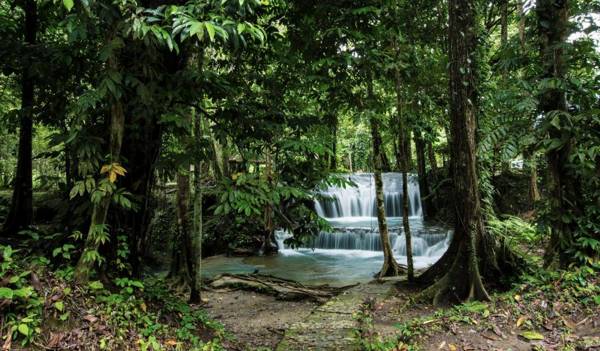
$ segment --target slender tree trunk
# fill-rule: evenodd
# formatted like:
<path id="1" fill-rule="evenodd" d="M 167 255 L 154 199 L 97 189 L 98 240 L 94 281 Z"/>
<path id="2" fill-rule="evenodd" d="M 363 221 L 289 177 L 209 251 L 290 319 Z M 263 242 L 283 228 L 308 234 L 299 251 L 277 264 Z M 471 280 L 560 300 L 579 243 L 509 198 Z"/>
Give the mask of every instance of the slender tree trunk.
<path id="1" fill-rule="evenodd" d="M 262 254 L 266 255 L 271 254 L 277 251 L 277 249 L 274 245 L 274 235 L 273 212 L 273 204 L 270 203 L 265 206 L 264 221 L 264 232 L 265 234 L 261 250 Z M 272 152 L 270 146 L 266 151 L 266 165 L 265 174 L 267 182 L 269 185 L 269 189 L 273 189 L 273 167 Z"/>
<path id="2" fill-rule="evenodd" d="M 191 281 L 191 287 L 190 302 L 195 303 L 199 303 L 201 302 L 202 262 L 203 225 L 203 190 L 201 177 L 202 167 L 202 161 L 197 157 L 194 166 L 194 193 L 193 208 L 194 214 L 193 229 L 194 235 L 193 246 L 194 256 L 193 254 L 194 268 L 193 275 Z M 194 136 L 197 143 L 200 143 L 202 138 L 202 132 L 201 115 L 197 114 L 194 120 Z"/>
<path id="3" fill-rule="evenodd" d="M 10 208 L 2 231 L 8 236 L 15 236 L 18 231 L 31 225 L 33 218 L 32 191 L 32 140 L 33 124 L 34 92 L 35 80 L 31 68 L 31 62 L 23 62 L 21 81 L 22 94 L 21 99 L 20 124 L 17 168 L 15 177 L 13 194 Z M 25 16 L 24 35 L 25 46 L 32 50 L 36 42 L 38 24 L 37 13 L 37 6 L 35 0 L 25 0 L 24 5 Z"/>
<path id="4" fill-rule="evenodd" d="M 500 8 L 501 16 L 501 47 L 505 47 L 508 41 L 508 5 L 509 1 L 507 0 L 501 0 Z"/>
<path id="5" fill-rule="evenodd" d="M 403 112 L 402 97 L 402 87 L 400 73 L 397 69 L 395 72 L 395 83 L 397 102 L 397 110 L 399 123 L 397 153 L 398 162 L 402 173 L 403 185 L 403 194 L 402 198 L 403 202 L 403 228 L 406 244 L 408 281 L 414 281 L 414 275 L 412 237 L 409 220 L 409 208 L 408 173 L 411 166 L 410 135 L 410 133 L 407 129 L 407 121 Z"/>
<path id="6" fill-rule="evenodd" d="M 97 252 L 101 243 L 98 239 L 98 233 L 106 229 L 105 227 L 112 194 L 108 193 L 103 196 L 98 203 L 94 203 L 93 206 L 91 221 L 83 251 L 77 263 L 74 276 L 77 283 L 84 283 L 88 281 L 95 262 L 92 255 Z M 110 158 L 109 162 L 113 164 L 118 163 L 120 156 L 125 124 L 125 117 L 121 100 L 117 100 L 112 103 L 111 110 L 110 137 L 109 145 L 110 149 Z"/>
<path id="7" fill-rule="evenodd" d="M 564 266 L 568 263 L 569 259 L 566 251 L 570 248 L 572 241 L 572 229 L 570 224 L 563 221 L 563 212 L 569 212 L 570 204 L 577 203 L 571 197 L 574 180 L 569 177 L 567 166 L 572 147 L 572 139 L 570 136 L 563 146 L 546 151 L 550 172 L 549 187 L 550 193 L 550 208 L 551 214 L 550 221 L 552 229 L 551 240 L 546 252 L 545 261 L 546 265 L 550 264 L 558 257 L 560 264 Z M 540 54 L 544 71 L 543 78 L 563 80 L 566 72 L 562 45 L 565 43 L 567 36 L 569 0 L 558 1 L 552 0 L 537 0 L 536 11 L 538 18 L 538 30 L 540 34 Z M 562 89 L 547 89 L 540 95 L 540 110 L 544 113 L 549 132 L 548 133 L 550 138 L 563 141 L 566 133 L 560 128 L 555 127 L 550 121 L 556 118 L 561 126 L 568 123 L 562 119 L 566 118 L 558 113 L 567 111 L 566 95 Z"/>
<path id="8" fill-rule="evenodd" d="M 372 139 L 374 168 L 374 174 L 376 194 L 376 203 L 378 223 L 379 232 L 384 256 L 384 262 L 381 270 L 377 275 L 378 277 L 395 276 L 401 274 L 401 269 L 394 257 L 393 252 L 389 238 L 389 234 L 385 212 L 382 173 L 383 162 L 382 157 L 382 142 L 379 130 L 379 122 L 376 116 L 371 114 L 370 119 L 371 135 Z M 368 95 L 371 103 L 374 98 L 372 83 L 372 77 L 369 77 L 368 84 Z"/>
<path id="9" fill-rule="evenodd" d="M 525 45 L 525 25 L 526 15 L 524 9 L 524 0 L 519 0 L 518 3 L 518 10 L 520 18 L 519 17 L 519 22 L 518 26 L 519 30 L 519 36 L 521 48 L 524 49 Z"/>
<path id="10" fill-rule="evenodd" d="M 524 161 L 525 167 L 529 172 L 529 203 L 532 209 L 533 209 L 536 202 L 540 200 L 540 196 L 537 183 L 537 167 L 535 157 L 528 149 L 523 154 Z"/>
<path id="11" fill-rule="evenodd" d="M 189 217 L 190 215 L 190 174 L 189 165 L 185 165 L 177 174 L 177 191 L 176 195 L 177 211 L 177 230 L 181 249 L 182 259 L 178 258 L 176 260 L 177 264 L 173 267 L 177 275 L 185 281 L 189 283 L 191 290 L 194 291 L 194 281 L 195 275 L 193 242 L 191 222 Z"/>
<path id="12" fill-rule="evenodd" d="M 330 164 L 330 169 L 335 170 L 337 169 L 337 143 L 338 123 L 338 119 L 336 114 L 332 113 L 329 117 L 330 122 L 331 126 L 330 125 L 332 135 L 331 138 L 331 144 L 332 152 Z"/>
<path id="13" fill-rule="evenodd" d="M 410 230 L 409 217 L 408 180 L 408 173 L 406 170 L 402 173 L 403 185 L 403 227 L 406 240 L 407 263 L 407 267 L 408 281 L 412 282 L 414 279 L 413 251 L 412 242 L 412 235 Z"/>
<path id="14" fill-rule="evenodd" d="M 428 288 L 427 292 L 434 296 L 434 303 L 439 304 L 473 299 L 488 300 L 489 296 L 481 280 L 477 249 L 482 246 L 481 243 L 485 234 L 481 214 L 477 171 L 476 148 L 476 93 L 475 86 L 476 68 L 474 55 L 476 46 L 475 28 L 476 18 L 474 1 L 449 0 L 450 88 L 451 146 L 451 158 L 454 187 L 455 209 L 455 227 L 452 246 L 444 256 L 453 255 L 450 259 L 443 257 L 441 261 L 447 264 L 447 271 L 436 283 Z"/>
<path id="15" fill-rule="evenodd" d="M 420 194 L 422 199 L 423 214 L 425 218 L 429 217 L 435 213 L 434 206 L 430 192 L 429 183 L 426 168 L 425 143 L 420 132 L 414 132 L 414 138 L 416 150 L 417 160 L 417 166 L 419 185 Z"/>
<path id="16" fill-rule="evenodd" d="M 434 180 L 438 181 L 438 172 L 437 161 L 433 147 L 431 142 L 427 142 L 427 147 L 428 157 L 431 169 L 431 172 Z"/>

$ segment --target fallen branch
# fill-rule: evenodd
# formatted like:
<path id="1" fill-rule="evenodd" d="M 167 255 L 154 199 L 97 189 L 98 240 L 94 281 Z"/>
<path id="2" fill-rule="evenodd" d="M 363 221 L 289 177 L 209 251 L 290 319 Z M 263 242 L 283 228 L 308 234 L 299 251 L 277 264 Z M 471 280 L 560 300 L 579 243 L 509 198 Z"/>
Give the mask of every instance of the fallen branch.
<path id="1" fill-rule="evenodd" d="M 256 274 L 222 274 L 210 281 L 208 285 L 214 289 L 234 288 L 238 289 L 254 291 L 271 295 L 276 296 L 277 299 L 286 300 L 292 300 L 309 299 L 321 302 L 325 301 L 337 295 L 341 292 L 357 285 L 357 284 L 341 287 L 332 287 L 328 285 L 310 286 L 306 286 L 300 283 L 294 281 L 266 275 Z"/>

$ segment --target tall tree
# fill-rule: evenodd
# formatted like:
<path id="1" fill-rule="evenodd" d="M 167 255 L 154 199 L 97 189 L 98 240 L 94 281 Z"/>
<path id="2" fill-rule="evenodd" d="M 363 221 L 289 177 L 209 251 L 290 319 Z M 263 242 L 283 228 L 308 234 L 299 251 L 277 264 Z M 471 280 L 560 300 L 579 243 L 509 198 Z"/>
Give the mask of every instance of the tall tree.
<path id="1" fill-rule="evenodd" d="M 476 76 L 476 5 L 474 0 L 449 0 L 449 67 L 450 83 L 451 161 L 454 199 L 455 203 L 455 223 L 452 244 L 445 255 L 449 261 L 445 274 L 434 284 L 428 288 L 428 292 L 433 295 L 436 304 L 475 299 L 488 300 L 489 296 L 483 284 L 479 266 L 480 258 L 478 252 L 485 234 L 482 219 L 476 153 L 476 121 L 477 103 L 475 86 Z"/>
<path id="2" fill-rule="evenodd" d="M 26 48 L 30 54 L 26 56 L 29 62 L 23 62 L 21 77 L 21 104 L 18 159 L 12 200 L 8 215 L 3 227 L 3 232 L 9 235 L 15 235 L 17 231 L 31 225 L 33 217 L 32 194 L 32 144 L 34 99 L 35 77 L 33 72 L 31 59 L 34 57 L 33 52 L 36 41 L 38 26 L 37 4 L 35 0 L 25 0 L 24 5 L 25 18 L 24 27 L 24 40 Z"/>
<path id="3" fill-rule="evenodd" d="M 410 144 L 410 133 L 407 126 L 407 120 L 406 115 L 403 111 L 402 90 L 402 84 L 399 70 L 395 70 L 396 104 L 399 124 L 398 135 L 398 144 L 397 161 L 399 164 L 399 169 L 402 174 L 402 207 L 403 229 L 406 243 L 407 265 L 407 273 L 409 282 L 414 280 L 413 254 L 412 249 L 412 237 L 410 229 L 409 216 L 409 203 L 408 180 L 408 173 L 410 169 L 410 163 L 411 155 L 409 146 Z"/>
<path id="4" fill-rule="evenodd" d="M 384 262 L 382 268 L 376 276 L 383 277 L 400 275 L 401 269 L 394 257 L 389 237 L 388 227 L 385 212 L 385 208 L 383 187 L 382 170 L 384 166 L 383 162 L 382 141 L 379 129 L 379 120 L 372 108 L 375 98 L 373 91 L 373 76 L 371 72 L 368 76 L 367 86 L 370 110 L 368 111 L 372 142 L 373 154 L 373 162 L 376 197 L 376 206 L 379 232 L 384 258 Z"/>
<path id="5" fill-rule="evenodd" d="M 568 131 L 562 130 L 567 118 L 567 103 L 565 91 L 557 84 L 548 84 L 548 88 L 543 90 L 539 100 L 539 108 L 544 115 L 545 123 L 547 127 L 549 138 L 559 141 L 558 145 L 548 147 L 546 153 L 550 172 L 549 185 L 550 192 L 551 230 L 551 239 L 546 254 L 546 264 L 550 264 L 556 258 L 557 254 L 561 264 L 566 265 L 568 261 L 567 251 L 572 243 L 573 221 L 565 219 L 562 213 L 575 203 L 573 198 L 575 185 L 573 180 L 568 173 L 568 159 L 573 146 L 573 141 Z M 569 0 L 538 0 L 536 4 L 536 10 L 540 43 L 540 55 L 543 72 L 543 79 L 547 81 L 562 81 L 567 73 L 563 48 L 567 37 Z"/>

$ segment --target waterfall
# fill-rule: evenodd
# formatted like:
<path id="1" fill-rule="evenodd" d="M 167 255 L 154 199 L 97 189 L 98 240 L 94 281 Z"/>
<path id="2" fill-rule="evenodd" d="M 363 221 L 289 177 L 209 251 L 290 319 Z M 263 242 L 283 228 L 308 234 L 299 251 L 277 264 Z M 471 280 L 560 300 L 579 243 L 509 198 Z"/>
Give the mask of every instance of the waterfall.
<path id="1" fill-rule="evenodd" d="M 363 173 L 361 174 L 352 174 L 347 176 L 349 180 L 357 185 L 354 187 L 349 186 L 345 188 L 331 187 L 321 192 L 322 199 L 315 200 L 315 207 L 318 214 L 322 217 L 327 219 L 361 217 L 377 217 L 377 212 L 375 199 L 376 195 L 373 174 L 369 173 Z M 385 173 L 382 175 L 383 181 L 385 212 L 387 217 L 402 217 L 402 203 L 404 194 L 402 192 L 402 175 L 399 173 Z M 409 213 L 410 217 L 418 217 L 422 216 L 422 210 L 418 179 L 416 175 L 411 174 L 407 176 L 409 182 L 408 187 Z"/>
<path id="2" fill-rule="evenodd" d="M 333 232 L 322 232 L 304 244 L 304 249 L 333 250 L 358 250 L 355 252 L 376 251 L 382 251 L 381 239 L 378 230 L 377 214 L 375 199 L 376 194 L 373 174 L 367 173 L 347 175 L 348 179 L 357 185 L 343 188 L 329 187 L 320 193 L 319 199 L 315 200 L 315 208 L 318 214 L 329 222 L 333 228 Z M 432 258 L 440 257 L 448 247 L 452 235 L 447 229 L 431 225 L 425 225 L 422 216 L 421 201 L 417 176 L 410 174 L 408 180 L 409 219 L 411 230 L 414 256 L 416 261 L 422 260 L 429 264 Z M 390 242 L 396 256 L 406 256 L 406 243 L 402 223 L 402 204 L 403 198 L 401 173 L 383 173 L 383 179 L 385 211 L 387 218 Z M 280 252 L 290 254 L 296 253 L 283 242 L 292 235 L 288 232 L 278 231 L 275 236 Z"/>

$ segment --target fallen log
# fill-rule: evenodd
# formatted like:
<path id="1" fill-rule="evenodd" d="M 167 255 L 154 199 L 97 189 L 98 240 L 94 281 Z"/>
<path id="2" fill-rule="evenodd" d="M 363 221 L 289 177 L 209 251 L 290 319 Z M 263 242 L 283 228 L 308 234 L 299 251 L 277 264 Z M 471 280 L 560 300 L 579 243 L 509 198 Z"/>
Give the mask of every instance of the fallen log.
<path id="1" fill-rule="evenodd" d="M 207 283 L 209 287 L 215 289 L 239 289 L 252 291 L 272 295 L 281 300 L 295 300 L 308 299 L 320 302 L 323 302 L 358 284 L 341 287 L 332 287 L 328 285 L 310 286 L 306 286 L 298 282 L 268 275 L 256 274 L 220 274 Z"/>

